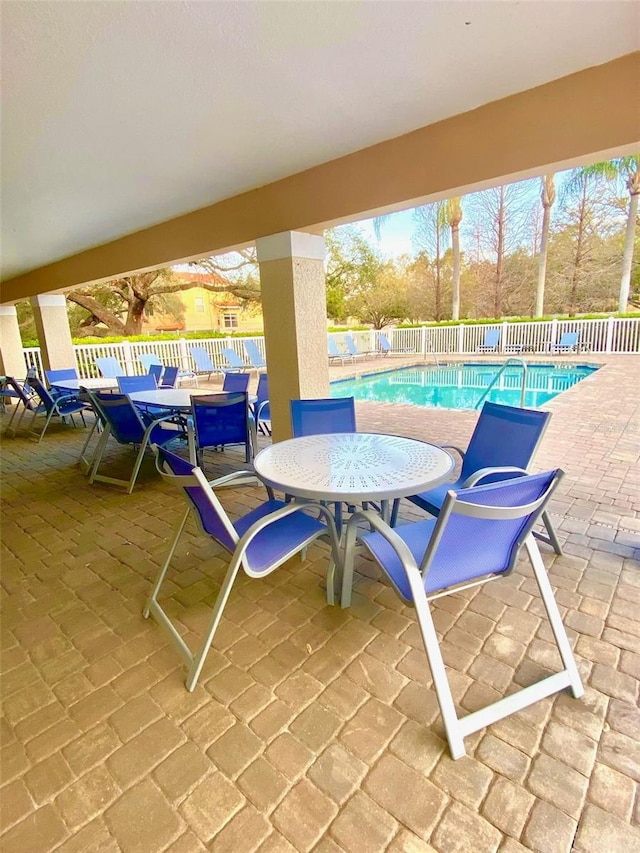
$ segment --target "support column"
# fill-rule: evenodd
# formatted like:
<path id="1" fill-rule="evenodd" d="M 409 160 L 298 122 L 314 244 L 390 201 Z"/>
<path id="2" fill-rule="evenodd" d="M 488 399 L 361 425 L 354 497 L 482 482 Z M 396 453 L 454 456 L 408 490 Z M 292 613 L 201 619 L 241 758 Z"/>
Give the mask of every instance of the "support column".
<path id="1" fill-rule="evenodd" d="M 21 379 L 25 377 L 27 371 L 17 317 L 16 305 L 0 305 L 0 375 L 6 375 Z"/>
<path id="2" fill-rule="evenodd" d="M 329 379 L 327 345 L 326 290 L 324 263 L 325 250 L 323 237 L 302 232 L 285 232 L 256 240 L 260 273 L 266 356 L 268 364 L 270 404 L 274 442 L 291 437 L 289 401 L 293 399 L 326 397 L 329 393 Z"/>
<path id="3" fill-rule="evenodd" d="M 30 301 L 33 309 L 36 329 L 40 345 L 42 362 L 45 370 L 75 367 L 76 363 L 68 319 L 66 297 L 61 294 L 45 294 L 32 297 Z"/>

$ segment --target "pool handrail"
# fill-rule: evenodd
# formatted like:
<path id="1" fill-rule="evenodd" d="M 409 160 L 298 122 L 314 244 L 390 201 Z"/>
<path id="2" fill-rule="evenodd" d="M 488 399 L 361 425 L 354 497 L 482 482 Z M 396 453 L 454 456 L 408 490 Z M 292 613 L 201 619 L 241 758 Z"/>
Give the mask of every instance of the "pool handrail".
<path id="1" fill-rule="evenodd" d="M 487 397 L 491 390 L 507 367 L 514 364 L 522 366 L 523 370 L 523 378 L 521 390 L 520 405 L 521 409 L 525 407 L 526 384 L 527 378 L 528 364 L 524 359 L 511 357 L 500 368 L 483 393 L 475 405 L 474 409 L 478 409 Z"/>

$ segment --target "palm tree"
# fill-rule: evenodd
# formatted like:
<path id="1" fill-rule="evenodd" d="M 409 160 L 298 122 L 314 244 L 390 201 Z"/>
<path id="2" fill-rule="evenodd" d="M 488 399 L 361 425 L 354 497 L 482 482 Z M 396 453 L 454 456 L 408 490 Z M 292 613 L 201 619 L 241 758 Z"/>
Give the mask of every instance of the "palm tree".
<path id="1" fill-rule="evenodd" d="M 542 178 L 542 185 L 541 200 L 543 208 L 543 218 L 539 261 L 535 316 L 539 317 L 543 316 L 544 298 L 550 224 L 551 209 L 556 197 L 556 192 L 554 182 L 554 175 L 550 174 Z"/>
<path id="2" fill-rule="evenodd" d="M 619 175 L 624 177 L 629 194 L 629 206 L 628 210 L 623 255 L 622 270 L 619 297 L 618 312 L 625 313 L 629 299 L 631 275 L 633 259 L 635 230 L 638 211 L 638 201 L 640 194 L 640 156 L 635 155 L 630 157 L 618 158 L 613 161 L 618 171 Z"/>
<path id="3" fill-rule="evenodd" d="M 459 227 L 463 214 L 461 202 L 461 197 L 453 197 L 447 201 L 446 217 L 451 230 L 453 271 L 452 272 L 452 320 L 459 320 L 460 306 L 460 256 Z"/>

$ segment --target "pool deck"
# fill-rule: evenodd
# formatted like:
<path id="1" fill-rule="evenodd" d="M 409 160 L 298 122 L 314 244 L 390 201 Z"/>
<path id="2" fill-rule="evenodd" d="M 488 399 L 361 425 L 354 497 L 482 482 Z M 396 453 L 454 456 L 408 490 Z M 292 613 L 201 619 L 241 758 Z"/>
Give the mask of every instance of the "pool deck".
<path id="1" fill-rule="evenodd" d="M 560 466 L 567 472 L 551 510 L 566 554 L 558 558 L 544 545 L 543 554 L 585 685 L 585 697 L 553 696 L 466 739 L 467 756 L 455 763 L 449 758 L 425 656 L 411 609 L 402 606 L 365 558 L 359 557 L 353 606 L 348 611 L 326 607 L 322 585 L 328 550 L 320 544 L 264 580 L 238 579 L 196 691 L 187 693 L 179 658 L 155 623 L 140 616 L 178 510 L 173 492 L 159 481 L 148 459 L 132 496 L 107 483 L 89 486 L 76 461 L 86 433 L 55 424 L 40 445 L 28 437 L 2 438 L 2 720 L 0 849 L 5 853 L 191 851 L 361 853 L 468 853 L 640 853 L 640 713 L 638 709 L 640 682 L 640 356 L 600 356 L 552 357 L 553 362 L 600 363 L 603 368 L 545 405 L 553 416 L 535 460 L 536 470 Z M 435 616 L 457 703 L 467 711 L 558 666 L 530 572 L 522 560 L 509 579 L 437 601 Z M 168 603 L 191 641 L 206 621 L 227 561 L 221 549 L 189 528 L 179 550 Z M 358 428 L 466 445 L 478 413 L 375 403 L 357 403 Z M 263 497 L 255 487 L 222 495 L 231 516 L 245 512 Z M 416 363 L 416 359 L 390 357 L 357 364 L 357 373 Z M 213 475 L 239 467 L 239 455 L 226 451 L 206 470 Z M 115 467 L 130 468 L 131 451 L 114 445 L 107 460 Z M 331 369 L 332 379 L 355 373 L 347 366 Z M 420 517 L 416 509 L 403 504 L 404 519 Z"/>

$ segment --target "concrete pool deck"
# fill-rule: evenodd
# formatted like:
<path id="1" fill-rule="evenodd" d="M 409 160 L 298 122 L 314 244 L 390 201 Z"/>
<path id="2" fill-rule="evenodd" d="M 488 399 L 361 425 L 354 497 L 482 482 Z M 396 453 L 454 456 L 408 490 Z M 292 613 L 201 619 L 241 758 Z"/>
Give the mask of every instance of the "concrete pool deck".
<path id="1" fill-rule="evenodd" d="M 567 472 L 551 509 L 566 555 L 542 550 L 587 691 L 580 701 L 563 694 L 551 697 L 466 739 L 468 755 L 455 763 L 449 759 L 427 665 L 412 612 L 398 601 L 364 558 L 359 558 L 353 606 L 347 611 L 326 607 L 322 585 L 328 551 L 319 545 L 262 581 L 239 578 L 196 691 L 186 692 L 181 662 L 155 623 L 140 614 L 177 511 L 175 497 L 146 462 L 133 496 L 106 484 L 89 486 L 76 461 L 86 433 L 54 424 L 41 444 L 26 436 L 2 440 L 2 751 L 0 755 L 3 853 L 70 851 L 259 851 L 496 853 L 571 853 L 638 853 L 640 849 L 640 712 L 640 470 L 639 356 L 581 357 L 574 361 L 603 364 L 602 369 L 546 404 L 553 416 L 535 461 L 536 470 L 560 466 Z M 509 580 L 440 600 L 435 614 L 457 701 L 466 711 L 557 666 L 531 575 L 522 560 Z M 190 527 L 177 554 L 169 605 L 191 641 L 207 618 L 227 563 L 224 553 Z M 358 428 L 466 445 L 477 413 L 358 402 Z M 244 513 L 263 496 L 256 488 L 223 495 L 230 515 Z M 230 452 L 212 456 L 211 475 L 238 467 L 240 456 Z M 126 470 L 131 464 L 131 451 L 113 444 L 107 461 Z M 347 366 L 331 370 L 332 377 L 349 373 Z M 403 517 L 419 517 L 405 502 Z M 357 365 L 367 371 L 383 360 Z"/>

